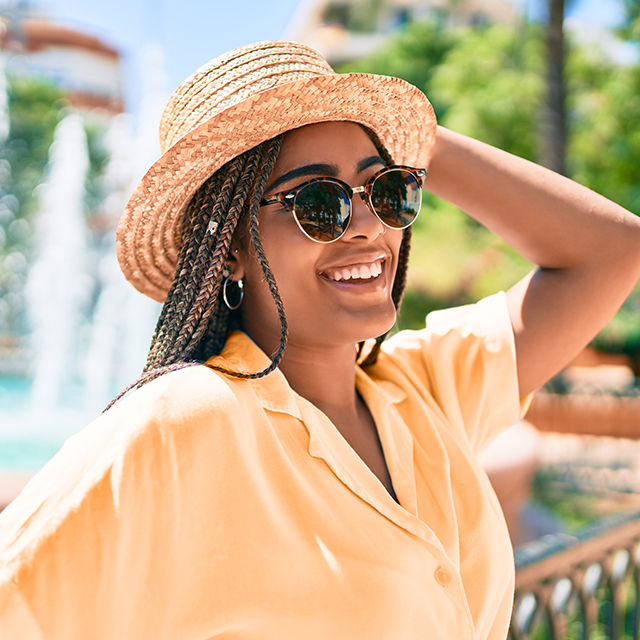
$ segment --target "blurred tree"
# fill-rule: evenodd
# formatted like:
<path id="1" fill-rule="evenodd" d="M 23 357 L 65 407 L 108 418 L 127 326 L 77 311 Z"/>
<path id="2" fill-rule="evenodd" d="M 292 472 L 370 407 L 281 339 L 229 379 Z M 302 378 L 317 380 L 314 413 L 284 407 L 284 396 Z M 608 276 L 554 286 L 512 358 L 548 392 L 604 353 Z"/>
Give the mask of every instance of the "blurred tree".
<path id="1" fill-rule="evenodd" d="M 548 11 L 548 19 L 546 27 L 547 76 L 547 94 L 540 125 L 540 155 L 539 160 L 542 165 L 561 174 L 565 174 L 565 160 L 567 135 L 565 101 L 565 80 L 564 75 L 565 53 L 563 24 L 564 20 L 565 0 L 546 0 Z"/>
<path id="2" fill-rule="evenodd" d="M 625 38 L 638 41 L 640 40 L 640 0 L 624 0 L 625 18 L 625 23 L 621 29 L 621 33 Z"/>
<path id="3" fill-rule="evenodd" d="M 0 152 L 1 156 L 10 163 L 12 172 L 11 191 L 21 204 L 17 216 L 24 217 L 31 213 L 33 208 L 33 191 L 41 179 L 48 157 L 49 148 L 53 139 L 53 132 L 60 118 L 60 110 L 66 106 L 61 91 L 45 81 L 18 77 L 9 79 L 9 108 L 11 127 L 9 136 L 4 147 Z"/>
<path id="4" fill-rule="evenodd" d="M 62 99 L 63 94 L 51 85 L 43 81 L 13 76 L 8 82 L 9 98 L 10 133 L 5 143 L 0 149 L 0 162 L 3 172 L 0 188 L 0 333 L 17 335 L 23 331 L 25 326 L 24 307 L 22 296 L 31 255 L 32 239 L 31 217 L 37 205 L 37 198 L 34 192 L 37 186 L 42 180 L 55 127 L 66 104 Z"/>
<path id="5" fill-rule="evenodd" d="M 367 72 L 400 77 L 415 85 L 429 96 L 439 121 L 444 125 L 529 159 L 537 158 L 537 120 L 543 97 L 544 85 L 542 80 L 543 54 L 539 28 L 527 26 L 520 32 L 505 25 L 496 25 L 472 29 L 468 28 L 446 29 L 443 24 L 435 21 L 420 21 L 411 23 L 406 31 L 397 35 L 384 47 L 372 55 L 339 68 L 340 72 Z"/>
<path id="6" fill-rule="evenodd" d="M 366 72 L 403 78 L 432 97 L 431 80 L 433 74 L 449 51 L 454 47 L 458 37 L 453 31 L 444 29 L 441 24 L 430 21 L 417 21 L 409 24 L 406 30 L 392 37 L 388 44 L 372 55 L 342 66 L 338 70 L 342 72 Z M 435 97 L 431 100 L 437 116 L 441 117 L 444 112 L 444 105 Z"/>
<path id="7" fill-rule="evenodd" d="M 569 80 L 569 108 L 572 115 L 571 132 L 568 149 L 567 164 L 569 172 L 573 178 L 636 213 L 640 214 L 640 107 L 640 65 L 618 66 L 594 49 L 576 49 L 568 61 L 567 69 Z"/>
<path id="8" fill-rule="evenodd" d="M 504 25 L 494 25 L 489 27 L 457 30 L 455 44 L 447 53 L 433 72 L 430 89 L 444 107 L 440 122 L 445 126 L 531 160 L 537 157 L 537 122 L 543 98 L 544 86 L 542 79 L 543 57 L 539 28 L 527 27 L 522 33 Z"/>

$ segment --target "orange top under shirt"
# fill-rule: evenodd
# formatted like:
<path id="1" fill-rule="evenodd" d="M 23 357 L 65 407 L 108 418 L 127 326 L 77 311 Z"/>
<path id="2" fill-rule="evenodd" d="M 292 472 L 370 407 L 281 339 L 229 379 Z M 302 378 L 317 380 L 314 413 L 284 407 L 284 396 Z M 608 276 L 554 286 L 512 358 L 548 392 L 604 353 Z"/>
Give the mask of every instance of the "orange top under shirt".
<path id="1" fill-rule="evenodd" d="M 519 419 L 523 405 L 518 395 L 513 336 L 503 293 L 474 305 L 430 314 L 425 331 L 399 333 L 386 342 L 377 364 L 365 371 L 357 368 L 356 385 L 375 420 L 399 505 L 321 411 L 292 391 L 279 370 L 260 380 L 237 379 L 200 366 L 165 375 L 129 396 L 72 437 L 0 516 L 0 638 L 15 640 L 205 640 L 213 637 L 246 640 L 326 640 L 505 639 L 513 598 L 514 573 L 512 552 L 502 512 L 477 455 L 494 435 Z M 213 360 L 227 368 L 261 371 L 269 361 L 245 334 L 232 333 L 223 354 Z"/>

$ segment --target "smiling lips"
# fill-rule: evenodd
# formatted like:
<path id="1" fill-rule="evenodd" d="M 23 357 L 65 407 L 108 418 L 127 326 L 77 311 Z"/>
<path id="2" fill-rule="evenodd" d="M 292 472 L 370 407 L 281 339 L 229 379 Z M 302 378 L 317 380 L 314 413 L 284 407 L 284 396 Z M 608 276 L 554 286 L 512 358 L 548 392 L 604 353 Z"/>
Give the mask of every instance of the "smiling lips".
<path id="1" fill-rule="evenodd" d="M 325 270 L 324 275 L 329 279 L 335 281 L 362 280 L 369 280 L 378 277 L 382 272 L 382 258 L 371 263 L 355 265 Z"/>

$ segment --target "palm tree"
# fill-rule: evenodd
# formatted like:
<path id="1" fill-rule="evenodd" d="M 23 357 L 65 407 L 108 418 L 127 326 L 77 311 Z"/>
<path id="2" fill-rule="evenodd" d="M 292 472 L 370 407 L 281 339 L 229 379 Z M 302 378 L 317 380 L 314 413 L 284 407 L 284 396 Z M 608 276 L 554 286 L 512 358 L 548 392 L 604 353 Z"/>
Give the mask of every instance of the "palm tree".
<path id="1" fill-rule="evenodd" d="M 547 64 L 547 99 L 542 113 L 540 137 L 540 164 L 561 174 L 565 174 L 566 139 L 567 135 L 566 127 L 565 86 L 563 69 L 565 55 L 563 26 L 565 6 L 565 0 L 546 0 L 549 12 L 546 34 Z"/>

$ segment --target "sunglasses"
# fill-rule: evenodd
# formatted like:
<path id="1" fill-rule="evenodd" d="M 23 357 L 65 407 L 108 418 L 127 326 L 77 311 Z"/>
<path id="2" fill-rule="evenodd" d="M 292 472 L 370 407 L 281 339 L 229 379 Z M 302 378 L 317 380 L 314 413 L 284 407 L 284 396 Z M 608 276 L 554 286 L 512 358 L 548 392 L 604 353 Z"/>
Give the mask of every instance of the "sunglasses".
<path id="1" fill-rule="evenodd" d="M 349 225 L 351 218 L 353 197 L 358 193 L 367 207 L 386 227 L 394 229 L 404 229 L 410 226 L 416 219 L 420 210 L 422 197 L 421 188 L 426 175 L 426 170 L 397 165 L 386 167 L 371 176 L 363 186 L 353 188 L 341 180 L 326 177 L 309 180 L 292 189 L 264 198 L 260 202 L 261 206 L 279 203 L 292 213 L 301 231 L 313 241 L 323 243 L 334 242 L 343 236 Z"/>

